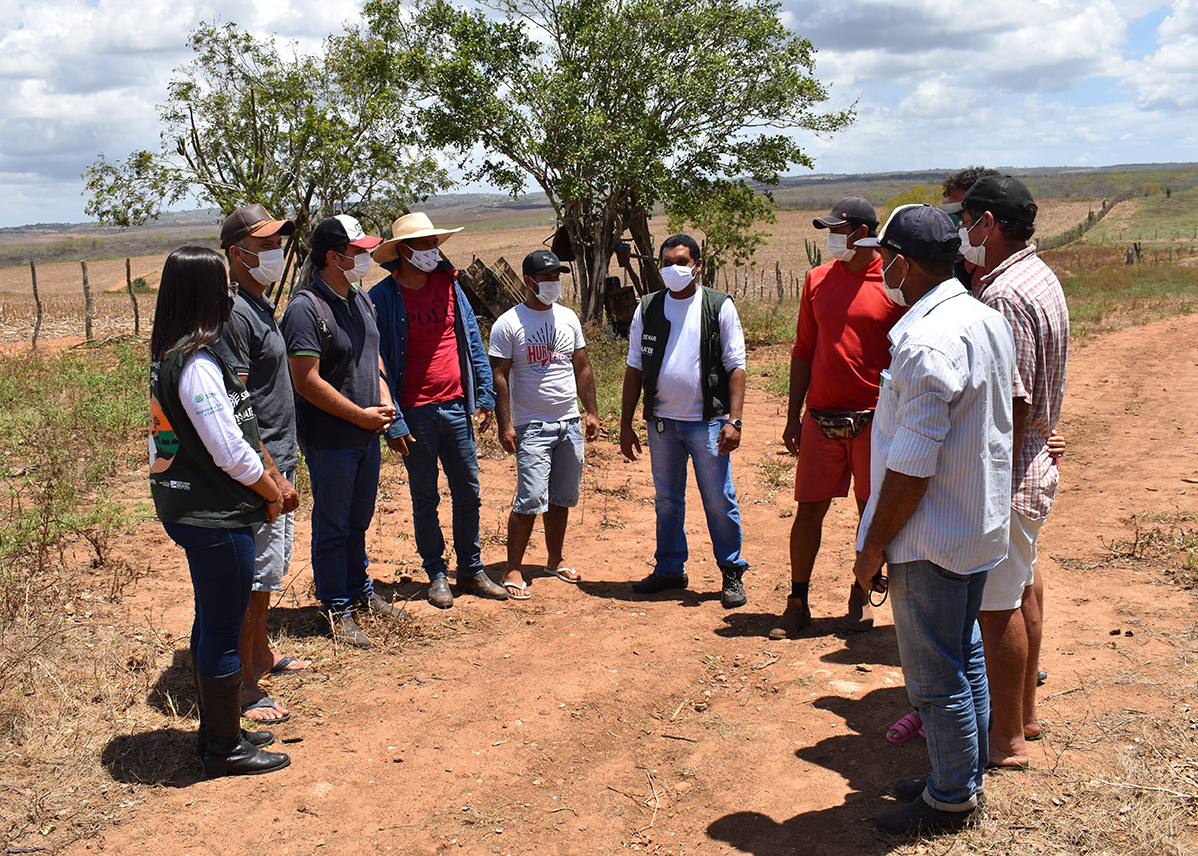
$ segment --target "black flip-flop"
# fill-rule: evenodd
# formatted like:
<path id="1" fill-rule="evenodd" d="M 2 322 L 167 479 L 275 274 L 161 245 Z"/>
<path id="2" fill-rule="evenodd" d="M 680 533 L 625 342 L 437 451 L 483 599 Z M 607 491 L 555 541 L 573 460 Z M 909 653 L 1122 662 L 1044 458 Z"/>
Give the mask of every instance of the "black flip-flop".
<path id="1" fill-rule="evenodd" d="M 296 658 L 285 656 L 269 670 L 269 674 L 274 675 L 288 675 L 301 673 L 310 669 L 311 665 L 298 669 L 291 669 L 287 668 L 291 663 L 298 662 Z"/>

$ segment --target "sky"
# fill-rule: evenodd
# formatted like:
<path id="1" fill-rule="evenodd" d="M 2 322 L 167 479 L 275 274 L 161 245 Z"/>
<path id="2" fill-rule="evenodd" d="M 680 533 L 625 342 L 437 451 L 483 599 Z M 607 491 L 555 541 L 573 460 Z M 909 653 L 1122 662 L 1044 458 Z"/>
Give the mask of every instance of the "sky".
<path id="1" fill-rule="evenodd" d="M 824 140 L 799 131 L 800 144 L 816 159 L 815 174 L 832 174 L 957 168 L 972 164 L 1019 167 L 1198 161 L 1198 0 L 970 0 L 860 0 L 839 3 L 781 0 L 784 22 L 816 45 L 816 76 L 830 88 L 829 109 L 856 105 L 856 123 Z M 190 60 L 186 36 L 198 23 L 234 21 L 254 34 L 297 41 L 301 51 L 315 52 L 325 36 L 358 19 L 360 0 L 0 0 L 0 226 L 85 221 L 82 173 L 102 151 L 114 162 L 139 149 L 158 150 L 158 110 L 173 70 Z"/>

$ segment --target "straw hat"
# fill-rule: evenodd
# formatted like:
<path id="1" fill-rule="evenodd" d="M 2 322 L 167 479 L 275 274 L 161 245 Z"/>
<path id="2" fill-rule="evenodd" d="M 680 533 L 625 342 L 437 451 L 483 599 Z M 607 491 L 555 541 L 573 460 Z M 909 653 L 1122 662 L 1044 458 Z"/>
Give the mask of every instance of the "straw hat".
<path id="1" fill-rule="evenodd" d="M 453 229 L 436 229 L 427 215 L 421 212 L 413 212 L 394 221 L 392 228 L 393 237 L 379 245 L 373 253 L 373 260 L 379 264 L 398 259 L 398 244 L 402 241 L 426 237 L 452 235 L 462 230 L 461 228 Z"/>

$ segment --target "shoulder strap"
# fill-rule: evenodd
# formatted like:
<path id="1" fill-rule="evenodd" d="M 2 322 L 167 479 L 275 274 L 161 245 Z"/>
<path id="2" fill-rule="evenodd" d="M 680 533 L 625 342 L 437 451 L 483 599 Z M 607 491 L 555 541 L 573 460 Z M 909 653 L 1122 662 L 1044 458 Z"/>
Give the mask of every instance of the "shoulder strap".
<path id="1" fill-rule="evenodd" d="M 336 322 L 332 308 L 324 298 L 312 285 L 308 285 L 299 292 L 296 297 L 305 296 L 310 300 L 315 311 L 322 344 L 322 352 L 332 343 L 335 335 L 333 331 L 336 327 Z"/>

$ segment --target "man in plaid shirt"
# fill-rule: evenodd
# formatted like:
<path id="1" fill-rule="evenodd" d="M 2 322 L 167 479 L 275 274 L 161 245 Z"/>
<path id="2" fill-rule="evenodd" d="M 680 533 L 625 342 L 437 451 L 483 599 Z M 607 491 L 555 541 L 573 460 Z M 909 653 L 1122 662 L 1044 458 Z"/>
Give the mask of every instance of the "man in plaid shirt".
<path id="1" fill-rule="evenodd" d="M 1013 388 L 1014 451 L 1010 540 L 1007 558 L 989 573 L 979 614 L 991 694 L 992 720 L 989 743 L 990 766 L 1025 768 L 1031 759 L 1026 741 L 1039 739 L 1041 732 L 1035 705 L 1043 611 L 1043 578 L 1035 569 L 1037 536 L 1055 498 L 1059 477 L 1056 459 L 1050 455 L 1047 442 L 1060 416 L 1066 372 L 1069 328 L 1068 311 L 1059 281 L 1030 244 L 1037 207 L 1026 186 L 1013 177 L 994 175 L 981 177 L 966 193 L 960 214 L 963 256 L 986 272 L 980 279 L 979 299 L 1008 319 L 1014 334 L 1016 361 Z"/>

